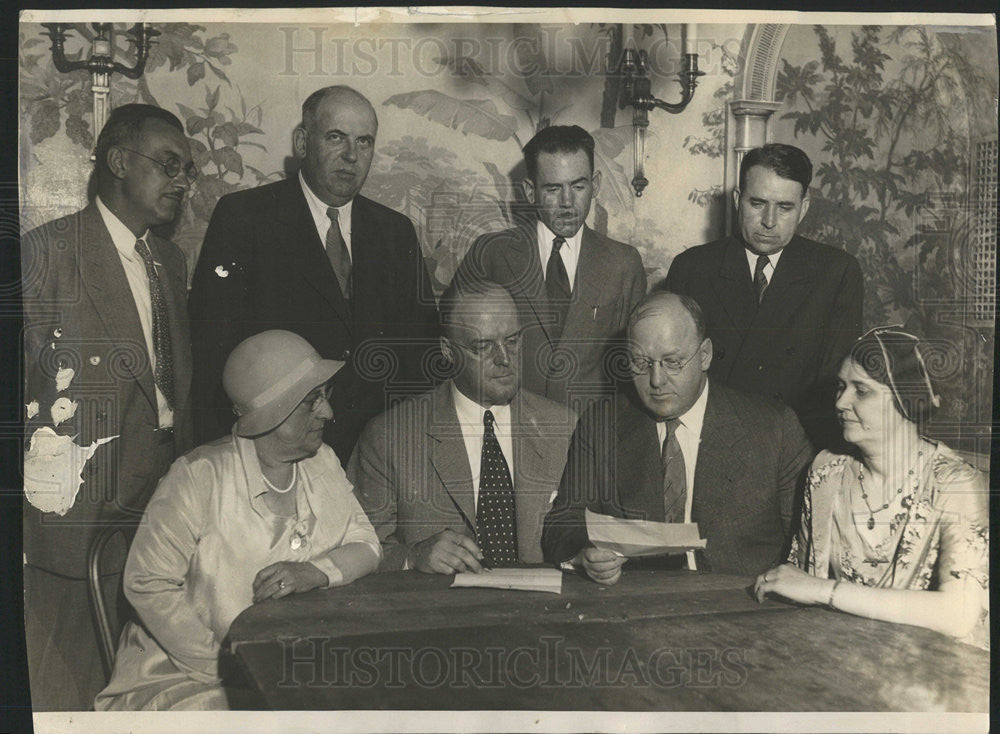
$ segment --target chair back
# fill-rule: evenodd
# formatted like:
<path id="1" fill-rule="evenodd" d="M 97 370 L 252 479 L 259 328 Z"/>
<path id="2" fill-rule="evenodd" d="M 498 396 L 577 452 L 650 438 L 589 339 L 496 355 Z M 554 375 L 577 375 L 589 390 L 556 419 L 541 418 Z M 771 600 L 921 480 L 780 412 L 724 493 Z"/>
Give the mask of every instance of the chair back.
<path id="1" fill-rule="evenodd" d="M 94 626 L 106 682 L 110 681 L 118 642 L 124 623 L 118 614 L 112 616 L 101 580 L 102 561 L 109 543 L 116 535 L 121 534 L 126 546 L 126 555 L 135 533 L 135 526 L 126 524 L 113 524 L 104 526 L 91 543 L 87 552 L 88 590 L 88 599 L 92 622 Z M 120 578 L 114 594 L 117 600 L 122 582 Z"/>

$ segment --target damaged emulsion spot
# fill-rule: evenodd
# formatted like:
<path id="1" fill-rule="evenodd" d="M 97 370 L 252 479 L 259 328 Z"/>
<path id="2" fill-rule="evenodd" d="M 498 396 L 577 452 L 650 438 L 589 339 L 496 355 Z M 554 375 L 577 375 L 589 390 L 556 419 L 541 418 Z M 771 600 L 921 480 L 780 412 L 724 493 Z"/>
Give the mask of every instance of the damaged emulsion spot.
<path id="1" fill-rule="evenodd" d="M 31 504 L 42 512 L 53 512 L 62 516 L 73 506 L 82 483 L 82 469 L 99 446 L 119 437 L 115 436 L 99 439 L 86 448 L 76 445 L 72 437 L 59 435 L 49 427 L 43 427 L 36 430 L 32 437 L 29 449 L 25 456 L 24 467 L 24 489 L 26 497 Z"/>
<path id="2" fill-rule="evenodd" d="M 215 269 L 215 274 L 220 278 L 225 278 L 229 276 L 229 271 L 225 269 L 224 265 L 218 265 Z"/>
<path id="3" fill-rule="evenodd" d="M 60 367 L 55 377 L 56 389 L 58 393 L 67 389 L 75 375 L 75 371 L 71 368 L 65 367 Z"/>

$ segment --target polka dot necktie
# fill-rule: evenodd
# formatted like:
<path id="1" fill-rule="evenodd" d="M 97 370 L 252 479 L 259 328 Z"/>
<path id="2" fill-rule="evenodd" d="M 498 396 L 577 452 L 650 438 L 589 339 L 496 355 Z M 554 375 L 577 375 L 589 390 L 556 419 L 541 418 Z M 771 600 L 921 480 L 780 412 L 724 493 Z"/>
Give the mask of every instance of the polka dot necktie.
<path id="1" fill-rule="evenodd" d="M 154 371 L 154 380 L 170 407 L 174 407 L 174 379 L 169 319 L 161 282 L 155 268 L 154 260 L 144 239 L 138 239 L 135 244 L 135 249 L 144 262 L 149 284 L 152 313 L 152 338 L 156 363 Z"/>
<path id="2" fill-rule="evenodd" d="M 484 432 L 481 459 L 480 482 L 476 517 L 477 531 L 477 543 L 483 553 L 485 564 L 494 567 L 514 565 L 518 562 L 517 547 L 517 534 L 514 495 L 509 469 L 494 431 L 494 415 L 487 409 L 484 415 Z"/>
<path id="3" fill-rule="evenodd" d="M 754 274 L 754 282 L 756 290 L 758 302 L 762 300 L 765 291 L 769 283 L 764 271 L 770 261 L 766 255 L 759 255 L 757 259 Z"/>
<path id="4" fill-rule="evenodd" d="M 677 418 L 666 421 L 667 435 L 663 443 L 661 457 L 663 463 L 664 473 L 663 491 L 664 495 L 665 522 L 672 523 L 683 523 L 685 519 L 686 491 L 686 469 L 683 455 L 676 437 L 676 430 L 680 422 Z"/>
<path id="5" fill-rule="evenodd" d="M 331 221 L 326 238 L 326 254 L 330 261 L 344 297 L 348 302 L 352 297 L 352 261 L 345 242 L 342 237 L 339 222 L 339 211 L 334 207 L 327 208 L 327 214 Z"/>
<path id="6" fill-rule="evenodd" d="M 559 341 L 565 322 L 571 296 L 571 289 L 567 272 L 560 251 L 566 240 L 562 237 L 556 237 L 553 241 L 552 250 L 546 268 L 545 278 L 546 292 L 549 303 L 556 313 L 558 321 L 552 330 L 553 341 Z"/>

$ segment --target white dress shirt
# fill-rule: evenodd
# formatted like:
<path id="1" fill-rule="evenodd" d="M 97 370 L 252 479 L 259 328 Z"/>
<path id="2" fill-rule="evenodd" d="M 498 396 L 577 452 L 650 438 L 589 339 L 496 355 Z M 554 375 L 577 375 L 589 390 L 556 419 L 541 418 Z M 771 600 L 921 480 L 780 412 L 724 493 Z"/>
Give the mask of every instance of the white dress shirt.
<path id="1" fill-rule="evenodd" d="M 583 228 L 582 225 L 573 236 L 565 239 L 565 243 L 560 249 L 559 253 L 564 265 L 568 278 L 571 290 L 575 287 L 575 274 L 581 246 Z M 546 272 L 548 262 L 553 246 L 553 241 L 557 236 L 539 219 L 537 223 L 537 241 L 543 276 Z"/>
<path id="2" fill-rule="evenodd" d="M 332 222 L 327 213 L 328 207 L 310 188 L 300 170 L 298 177 L 318 233 L 320 240 L 325 250 L 327 235 Z M 338 221 L 342 238 L 346 246 L 348 252 L 353 262 L 353 256 L 351 236 L 351 221 L 353 198 L 345 204 L 336 208 L 338 212 Z"/>
<path id="3" fill-rule="evenodd" d="M 109 209 L 98 196 L 96 200 L 97 207 L 120 258 L 136 307 L 145 342 L 151 370 L 155 373 L 156 357 L 153 341 L 152 316 L 152 309 L 149 280 L 143 259 L 135 250 L 136 239 L 143 239 L 149 250 L 149 229 L 139 238 Z M 160 428 L 173 427 L 173 411 L 164 395 L 154 381 L 154 385 L 158 412 L 158 424 Z M 162 265 L 156 261 L 154 253 L 154 267 L 160 268 L 162 274 Z"/>
<path id="4" fill-rule="evenodd" d="M 452 382 L 451 390 L 472 474 L 473 492 L 475 505 L 478 510 L 478 497 L 480 484 L 481 462 L 484 433 L 484 416 L 486 409 L 466 396 Z M 494 431 L 511 475 L 511 480 L 513 485 L 513 442 L 511 432 L 511 409 L 509 404 L 489 407 L 494 417 Z"/>
<path id="5" fill-rule="evenodd" d="M 767 279 L 768 284 L 772 283 L 774 271 L 782 253 L 782 249 L 767 256 L 769 262 L 764 268 L 764 274 Z M 751 281 L 753 280 L 759 255 L 748 248 L 744 247 L 745 253 L 748 262 Z"/>
<path id="6" fill-rule="evenodd" d="M 708 383 L 707 379 L 701 393 L 689 410 L 678 417 L 679 423 L 676 429 L 676 436 L 685 464 L 686 496 L 684 514 L 684 522 L 691 523 L 691 514 L 695 472 L 708 393 Z M 661 448 L 667 436 L 667 427 L 665 421 L 660 421 L 655 424 Z M 691 570 L 696 570 L 694 552 L 689 551 L 687 555 L 688 565 Z"/>

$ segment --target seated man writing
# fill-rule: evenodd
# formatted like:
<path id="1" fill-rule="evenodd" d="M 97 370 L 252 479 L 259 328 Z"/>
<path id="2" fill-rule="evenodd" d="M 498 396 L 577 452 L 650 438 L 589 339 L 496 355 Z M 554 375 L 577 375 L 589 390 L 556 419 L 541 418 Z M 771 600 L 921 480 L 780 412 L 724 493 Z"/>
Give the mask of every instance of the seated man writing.
<path id="1" fill-rule="evenodd" d="M 705 337 L 703 314 L 694 299 L 660 291 L 644 298 L 629 321 L 629 368 L 633 378 L 610 400 L 597 403 L 581 418 L 571 442 L 567 464 L 554 505 L 545 520 L 542 543 L 545 560 L 558 563 L 573 559 L 597 582 L 611 585 L 619 579 L 626 558 L 590 544 L 583 510 L 618 517 L 663 522 L 697 522 L 707 547 L 692 559 L 700 570 L 755 575 L 779 558 L 789 532 L 796 486 L 813 453 L 796 416 L 787 407 L 710 382 L 706 375 L 712 360 L 712 341 Z"/>
<path id="2" fill-rule="evenodd" d="M 385 554 L 379 570 L 415 569 L 428 573 L 479 572 L 485 567 L 541 562 L 540 529 L 563 469 L 574 418 L 568 408 L 520 388 L 521 328 L 512 298 L 500 285 L 486 282 L 460 287 L 455 282 L 443 294 L 440 305 L 443 323 L 442 354 L 453 364 L 453 377 L 432 390 L 403 402 L 373 419 L 364 430 L 347 469 L 359 500 L 375 527 Z"/>

